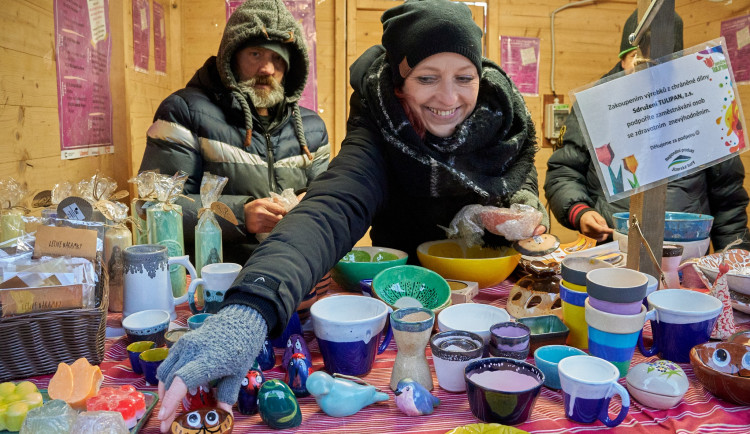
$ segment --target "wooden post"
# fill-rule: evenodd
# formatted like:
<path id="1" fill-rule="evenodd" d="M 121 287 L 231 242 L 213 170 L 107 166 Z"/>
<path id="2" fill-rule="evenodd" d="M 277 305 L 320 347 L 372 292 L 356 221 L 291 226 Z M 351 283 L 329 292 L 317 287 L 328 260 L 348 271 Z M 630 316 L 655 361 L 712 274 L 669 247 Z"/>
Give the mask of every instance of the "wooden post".
<path id="1" fill-rule="evenodd" d="M 646 241 L 650 246 L 657 261 L 661 261 L 664 234 L 665 206 L 667 183 L 630 197 L 630 215 L 637 218 Z M 662 6 L 653 20 L 650 27 L 650 37 L 643 37 L 640 46 L 641 51 L 646 58 L 655 59 L 672 53 L 674 48 L 674 0 L 664 0 Z M 634 269 L 659 278 L 659 274 L 655 265 L 638 235 L 631 228 L 628 238 L 628 251 L 627 268 Z M 648 8 L 649 0 L 638 0 L 638 18 L 642 20 L 643 12 Z"/>

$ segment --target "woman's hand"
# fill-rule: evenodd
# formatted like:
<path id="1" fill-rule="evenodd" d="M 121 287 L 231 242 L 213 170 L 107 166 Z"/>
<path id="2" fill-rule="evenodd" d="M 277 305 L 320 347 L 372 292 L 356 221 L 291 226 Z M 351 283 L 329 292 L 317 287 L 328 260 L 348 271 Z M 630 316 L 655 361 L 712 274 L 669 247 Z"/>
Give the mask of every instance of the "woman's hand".
<path id="1" fill-rule="evenodd" d="M 597 212 L 593 210 L 589 210 L 582 215 L 579 222 L 580 232 L 590 238 L 596 239 L 598 241 L 604 241 L 607 237 L 613 233 L 613 229 L 609 228 L 605 219 Z"/>

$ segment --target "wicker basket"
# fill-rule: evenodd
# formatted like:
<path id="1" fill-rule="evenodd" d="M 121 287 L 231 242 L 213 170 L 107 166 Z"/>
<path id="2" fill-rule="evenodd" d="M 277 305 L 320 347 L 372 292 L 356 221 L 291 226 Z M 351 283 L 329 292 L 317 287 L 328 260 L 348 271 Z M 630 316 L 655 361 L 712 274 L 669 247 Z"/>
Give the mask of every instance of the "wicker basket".
<path id="1" fill-rule="evenodd" d="M 98 364 L 104 359 L 107 315 L 109 294 L 108 285 L 108 277 L 101 261 L 97 261 L 96 267 L 99 278 L 96 288 L 97 307 L 33 313 L 0 318 L 0 382 L 53 373 L 61 362 L 70 363 L 83 356 L 92 364 Z"/>

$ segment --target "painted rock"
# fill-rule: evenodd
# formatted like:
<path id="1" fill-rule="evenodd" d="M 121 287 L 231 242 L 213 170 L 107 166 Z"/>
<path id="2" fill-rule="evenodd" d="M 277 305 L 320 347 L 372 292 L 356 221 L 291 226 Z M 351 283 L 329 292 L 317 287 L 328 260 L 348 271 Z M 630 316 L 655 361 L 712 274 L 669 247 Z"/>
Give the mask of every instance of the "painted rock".
<path id="1" fill-rule="evenodd" d="M 302 416 L 300 407 L 292 391 L 287 384 L 280 380 L 276 379 L 264 381 L 259 391 L 258 402 L 259 412 L 262 420 L 269 426 L 274 429 L 290 429 L 299 426 L 302 421 Z"/>
<path id="2" fill-rule="evenodd" d="M 288 362 L 286 369 L 285 381 L 286 383 L 297 397 L 304 397 L 309 395 L 306 385 L 307 380 L 312 371 L 311 359 L 306 358 L 304 354 L 295 352 Z"/>
<path id="3" fill-rule="evenodd" d="M 274 349 L 270 341 L 267 338 L 264 342 L 264 345 L 256 359 L 260 369 L 264 371 L 272 369 L 275 365 L 275 354 Z"/>
<path id="4" fill-rule="evenodd" d="M 246 415 L 251 415 L 258 412 L 258 395 L 260 387 L 265 380 L 265 378 L 257 363 L 248 372 L 242 381 L 238 396 L 238 401 L 237 403 L 240 413 Z"/>
<path id="5" fill-rule="evenodd" d="M 301 335 L 297 334 L 293 334 L 288 338 L 284 354 L 282 360 L 282 368 L 287 369 L 289 362 L 293 355 L 297 353 L 301 353 L 312 366 L 312 357 L 310 352 L 307 346 L 305 341 Z"/>
<path id="6" fill-rule="evenodd" d="M 220 408 L 202 408 L 197 410 L 184 414 L 177 418 L 172 424 L 170 429 L 172 433 L 177 434 L 210 433 L 219 434 L 231 434 L 233 426 L 233 416 Z"/>
<path id="7" fill-rule="evenodd" d="M 188 390 L 187 394 L 182 398 L 182 403 L 184 411 L 189 412 L 202 408 L 210 407 L 211 408 L 216 407 L 217 403 L 213 390 L 208 384 L 197 386 L 197 389 Z"/>

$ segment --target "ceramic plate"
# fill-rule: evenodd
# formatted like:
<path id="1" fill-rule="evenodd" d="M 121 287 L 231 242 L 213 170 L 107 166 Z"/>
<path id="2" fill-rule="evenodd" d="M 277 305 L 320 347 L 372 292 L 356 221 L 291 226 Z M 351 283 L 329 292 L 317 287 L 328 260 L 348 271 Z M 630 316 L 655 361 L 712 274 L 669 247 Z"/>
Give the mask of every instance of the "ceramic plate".
<path id="1" fill-rule="evenodd" d="M 456 428 L 448 432 L 447 434 L 529 434 L 528 432 L 517 428 L 495 423 L 478 423 L 476 424 L 471 424 Z"/>
<path id="2" fill-rule="evenodd" d="M 727 281 L 730 289 L 742 294 L 750 295 L 750 252 L 740 249 L 733 249 L 726 252 L 726 260 L 731 269 L 727 274 Z M 700 258 L 697 263 L 698 267 L 712 280 L 716 278 L 722 254 L 717 253 Z"/>
<path id="3" fill-rule="evenodd" d="M 158 401 L 158 397 L 157 393 L 148 391 L 140 391 L 144 396 L 146 409 L 144 415 L 140 418 L 135 426 L 130 430 L 130 434 L 137 434 L 146 424 L 150 416 Z M 50 400 L 50 399 L 46 389 L 40 389 L 39 391 L 42 395 L 44 404 Z M 11 431 L 1 431 L 4 433 L 13 434 L 17 434 L 17 431 L 9 432 Z"/>

